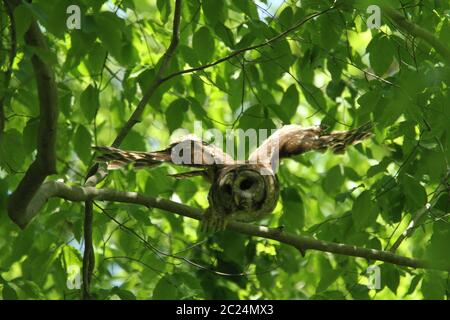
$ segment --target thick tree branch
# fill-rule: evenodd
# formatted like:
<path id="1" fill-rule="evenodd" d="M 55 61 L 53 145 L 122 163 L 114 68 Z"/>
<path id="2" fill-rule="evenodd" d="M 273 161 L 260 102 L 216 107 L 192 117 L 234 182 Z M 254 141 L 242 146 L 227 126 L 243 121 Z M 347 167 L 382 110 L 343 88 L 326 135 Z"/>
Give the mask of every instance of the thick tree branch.
<path id="1" fill-rule="evenodd" d="M 52 68 L 43 61 L 37 54 L 33 54 L 31 60 L 36 79 L 40 111 L 40 117 L 37 141 L 37 155 L 35 160 L 30 166 L 14 192 L 10 195 L 8 206 L 8 213 L 12 220 L 22 228 L 26 226 L 26 209 L 29 203 L 47 176 L 56 173 L 56 154 L 55 150 L 58 109 L 57 89 Z M 38 49 L 43 54 L 49 51 L 44 38 L 37 23 L 34 20 L 25 35 L 25 41 L 28 46 Z M 21 2 L 11 0 L 9 3 L 13 9 Z"/>
<path id="2" fill-rule="evenodd" d="M 198 220 L 202 219 L 203 211 L 199 209 L 158 197 L 157 198 L 145 196 L 135 192 L 127 192 L 110 189 L 99 189 L 92 187 L 87 187 L 69 186 L 61 182 L 49 181 L 44 184 L 28 207 L 26 217 L 28 223 L 34 217 L 45 204 L 49 198 L 56 197 L 62 198 L 71 201 L 80 202 L 88 200 L 96 200 L 136 204 L 157 208 L 183 216 Z M 271 229 L 266 227 L 237 222 L 230 222 L 226 228 L 230 230 L 252 236 L 256 236 L 274 240 L 290 245 L 300 250 L 315 250 L 350 256 L 359 257 L 371 260 L 376 260 L 403 266 L 414 268 L 425 268 L 449 271 L 450 265 L 435 265 L 428 261 L 404 257 L 385 251 L 363 248 L 351 245 L 329 242 L 315 239 L 311 237 L 296 235 L 284 232 L 279 229 Z"/>
<path id="3" fill-rule="evenodd" d="M 435 49 L 435 51 L 441 55 L 444 59 L 446 63 L 450 64 L 450 51 L 449 47 L 440 41 L 434 34 L 427 30 L 409 21 L 406 17 L 396 10 L 388 6 L 382 6 L 383 11 L 395 24 L 406 32 L 415 37 L 422 39 Z"/>

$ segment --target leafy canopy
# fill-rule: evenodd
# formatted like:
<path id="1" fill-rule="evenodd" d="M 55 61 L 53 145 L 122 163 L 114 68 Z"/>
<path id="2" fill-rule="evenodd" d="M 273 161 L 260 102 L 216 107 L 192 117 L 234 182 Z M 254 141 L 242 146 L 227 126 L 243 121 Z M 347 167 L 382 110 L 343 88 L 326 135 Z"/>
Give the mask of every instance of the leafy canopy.
<path id="1" fill-rule="evenodd" d="M 281 39 L 200 71 L 177 76 L 163 83 L 151 98 L 141 119 L 123 141 L 121 149 L 154 150 L 165 147 L 179 127 L 194 132 L 194 121 L 201 121 L 204 129 L 272 129 L 282 124 L 321 125 L 342 130 L 371 121 L 375 122 L 374 138 L 339 155 L 313 153 L 286 160 L 278 173 L 283 193 L 272 218 L 260 223 L 275 227 L 281 225 L 291 233 L 373 249 L 389 249 L 419 210 L 431 203 L 409 238 L 405 239 L 397 250 L 402 255 L 428 259 L 437 263 L 450 261 L 449 197 L 448 193 L 435 194 L 450 166 L 450 66 L 426 41 L 400 28 L 383 14 L 380 28 L 368 29 L 366 7 L 349 0 L 343 5 L 307 22 Z M 8 86 L 2 86 L 2 105 L 6 121 L 0 137 L 0 286 L 3 299 L 35 298 L 79 299 L 79 280 L 83 248 L 83 205 L 54 198 L 25 230 L 20 230 L 6 215 L 6 201 L 35 157 L 39 115 L 38 96 L 30 56 L 38 53 L 56 74 L 59 107 L 57 146 L 58 174 L 50 178 L 80 186 L 93 161 L 91 145 L 110 145 L 153 80 L 172 36 L 174 1 L 37 0 L 19 5 L 14 12 L 17 49 Z M 448 298 L 448 273 L 413 269 L 351 257 L 308 251 L 305 257 L 285 244 L 224 231 L 205 239 L 197 233 L 197 222 L 158 210 L 129 205 L 99 202 L 94 208 L 93 235 L 96 263 L 91 291 L 97 299 L 166 299 L 207 298 L 321 299 Z M 243 49 L 275 37 L 312 13 L 327 9 L 333 1 L 251 1 L 197 0 L 182 2 L 179 44 L 165 74 L 214 62 L 236 50 Z M 174 180 L 166 175 L 179 169 L 164 166 L 147 171 L 115 171 L 109 175 L 103 186 L 173 199 L 195 207 L 206 208 L 208 186 L 202 179 Z M 444 45 L 450 45 L 450 4 L 445 0 L 406 6 L 400 10 L 409 20 L 433 33 Z M 24 44 L 24 35 L 32 19 L 37 19 L 51 52 L 45 55 Z M 73 3 L 81 7 L 81 30 L 66 29 L 67 7 Z M 366 268 L 373 264 L 381 266 L 381 290 L 367 288 Z M 2 47 L 8 49 L 11 29 L 6 11 L 1 9 Z M 182 256 L 192 264 L 166 255 Z M 8 58 L 2 55 L 2 72 Z M 392 4 L 400 8 L 400 0 Z"/>

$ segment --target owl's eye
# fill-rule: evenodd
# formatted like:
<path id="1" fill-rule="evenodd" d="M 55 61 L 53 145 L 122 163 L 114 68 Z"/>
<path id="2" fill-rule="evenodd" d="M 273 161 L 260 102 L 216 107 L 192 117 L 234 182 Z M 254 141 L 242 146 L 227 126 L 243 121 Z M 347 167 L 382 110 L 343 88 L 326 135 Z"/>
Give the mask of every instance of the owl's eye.
<path id="1" fill-rule="evenodd" d="M 240 183 L 239 188 L 242 190 L 247 190 L 251 188 L 253 186 L 254 182 L 252 179 L 247 179 L 249 178 L 242 180 Z"/>

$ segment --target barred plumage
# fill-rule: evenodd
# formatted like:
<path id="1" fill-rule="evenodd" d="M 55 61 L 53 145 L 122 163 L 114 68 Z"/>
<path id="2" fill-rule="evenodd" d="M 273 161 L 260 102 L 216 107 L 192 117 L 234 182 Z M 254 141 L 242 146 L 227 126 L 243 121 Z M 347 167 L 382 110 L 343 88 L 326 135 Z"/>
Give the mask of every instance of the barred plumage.
<path id="1" fill-rule="evenodd" d="M 197 137 L 189 136 L 180 141 L 173 143 L 163 150 L 151 152 L 127 151 L 111 147 L 93 147 L 99 154 L 96 161 L 108 162 L 108 169 L 116 169 L 131 163 L 135 168 L 148 168 L 156 166 L 164 162 L 183 166 L 200 168 L 202 169 L 171 175 L 175 178 L 181 179 L 197 176 L 204 176 L 213 184 L 207 197 L 211 207 L 205 213 L 203 221 L 203 228 L 224 228 L 228 219 L 235 219 L 241 221 L 254 221 L 260 219 L 271 212 L 276 205 L 279 195 L 279 187 L 275 169 L 279 159 L 289 157 L 313 150 L 322 151 L 329 149 L 336 153 L 343 153 L 346 147 L 368 138 L 372 127 L 370 123 L 358 128 L 346 131 L 336 131 L 329 133 L 321 127 L 312 127 L 304 128 L 298 125 L 286 125 L 279 129 L 261 144 L 250 156 L 247 161 L 243 162 L 234 161 L 232 157 L 214 145 L 206 143 Z"/>
<path id="2" fill-rule="evenodd" d="M 96 157 L 96 161 L 101 162 L 108 162 L 108 170 L 112 170 L 120 168 L 132 163 L 136 169 L 141 168 L 148 167 L 152 167 L 158 165 L 164 161 L 166 161 L 166 157 L 162 154 L 148 152 L 128 151 L 123 150 L 111 147 L 101 146 L 96 146 L 92 148 L 100 153 L 100 155 Z"/>
<path id="3" fill-rule="evenodd" d="M 355 144 L 367 138 L 371 135 L 370 131 L 372 127 L 371 123 L 367 123 L 361 127 L 347 131 L 335 131 L 327 134 L 324 129 L 318 126 L 305 128 L 298 125 L 286 125 L 279 129 L 267 139 L 249 156 L 249 161 L 254 162 L 267 164 L 282 158 L 285 158 L 311 151 L 316 150 L 321 152 L 330 149 L 337 154 L 343 153 L 346 147 L 350 145 Z"/>

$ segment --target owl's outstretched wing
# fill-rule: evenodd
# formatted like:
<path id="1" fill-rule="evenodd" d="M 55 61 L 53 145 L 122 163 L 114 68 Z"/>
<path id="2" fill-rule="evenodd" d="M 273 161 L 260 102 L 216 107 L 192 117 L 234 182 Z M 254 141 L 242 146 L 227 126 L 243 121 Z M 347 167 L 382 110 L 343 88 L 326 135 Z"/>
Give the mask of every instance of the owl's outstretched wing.
<path id="1" fill-rule="evenodd" d="M 93 147 L 98 153 L 96 161 L 108 163 L 108 169 L 113 170 L 131 164 L 137 169 L 142 168 L 148 168 L 157 166 L 164 162 L 182 166 L 194 167 L 207 169 L 213 167 L 221 167 L 225 165 L 229 165 L 234 163 L 233 158 L 214 145 L 209 144 L 194 136 L 189 136 L 181 140 L 171 144 L 165 149 L 158 151 L 151 152 L 131 151 L 122 150 L 117 148 L 101 146 L 97 146 Z M 184 176 L 202 175 L 201 169 L 194 172 L 184 174 Z M 183 177 L 183 174 L 177 174 L 176 177 Z"/>
<path id="2" fill-rule="evenodd" d="M 345 151 L 346 146 L 355 144 L 367 138 L 371 135 L 372 124 L 368 123 L 358 128 L 346 131 L 336 131 L 329 133 L 325 132 L 321 127 L 309 127 L 305 128 L 298 125 L 287 125 L 280 128 L 261 144 L 249 157 L 249 162 L 254 163 L 267 164 L 273 164 L 279 159 L 301 154 L 308 151 L 314 150 L 323 151 L 330 148 L 334 153 L 339 154 Z"/>

